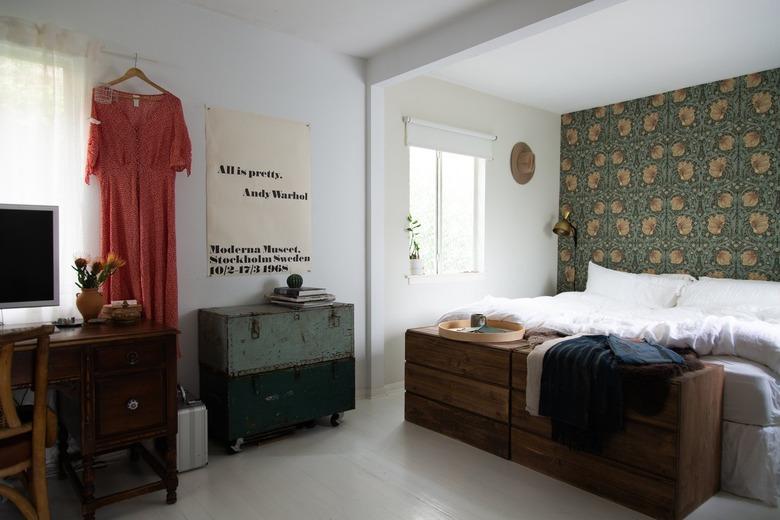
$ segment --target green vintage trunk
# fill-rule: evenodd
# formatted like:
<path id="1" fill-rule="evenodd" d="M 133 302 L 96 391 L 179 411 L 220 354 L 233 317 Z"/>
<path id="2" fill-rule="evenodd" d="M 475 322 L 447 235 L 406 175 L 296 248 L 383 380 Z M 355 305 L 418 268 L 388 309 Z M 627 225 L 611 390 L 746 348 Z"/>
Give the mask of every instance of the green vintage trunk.
<path id="1" fill-rule="evenodd" d="M 201 364 L 233 376 L 243 375 L 352 356 L 354 352 L 353 310 L 352 304 L 336 303 L 332 306 L 298 311 L 272 304 L 204 309 L 199 310 L 199 359 Z"/>
<path id="2" fill-rule="evenodd" d="M 245 440 L 354 408 L 355 374 L 353 322 L 353 305 L 341 304 L 316 309 L 294 310 L 274 305 L 264 305 L 201 309 L 199 317 L 200 394 L 209 411 L 209 435 L 233 446 L 238 439 Z"/>
<path id="3" fill-rule="evenodd" d="M 238 439 L 245 439 L 306 422 L 310 420 L 353 409 L 355 403 L 354 358 L 338 360 L 244 376 L 232 377 L 201 366 L 201 397 L 209 412 L 209 435 L 232 446 Z"/>

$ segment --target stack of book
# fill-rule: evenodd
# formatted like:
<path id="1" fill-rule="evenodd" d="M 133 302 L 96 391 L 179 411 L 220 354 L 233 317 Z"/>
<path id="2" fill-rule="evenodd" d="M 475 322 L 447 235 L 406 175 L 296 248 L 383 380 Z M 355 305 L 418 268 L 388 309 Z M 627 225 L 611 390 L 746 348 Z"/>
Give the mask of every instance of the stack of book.
<path id="1" fill-rule="evenodd" d="M 270 302 L 276 304 L 296 309 L 302 309 L 327 306 L 335 301 L 335 296 L 328 293 L 325 288 L 302 287 L 298 288 L 282 287 L 278 287 L 274 289 L 274 293 L 268 296 Z"/>

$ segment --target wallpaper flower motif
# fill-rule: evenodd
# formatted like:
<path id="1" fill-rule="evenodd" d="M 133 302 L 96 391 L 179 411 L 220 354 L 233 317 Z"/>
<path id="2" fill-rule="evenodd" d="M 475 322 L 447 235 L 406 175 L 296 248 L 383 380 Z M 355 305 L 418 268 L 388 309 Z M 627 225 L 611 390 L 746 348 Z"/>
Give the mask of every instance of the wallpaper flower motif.
<path id="1" fill-rule="evenodd" d="M 676 272 L 743 279 L 780 280 L 780 70 L 775 69 L 568 114 L 561 115 L 561 174 L 560 207 L 572 210 L 571 218 L 580 231 L 576 252 L 571 239 L 559 238 L 558 291 L 585 288 L 588 260 L 613 268 L 633 272 Z"/>

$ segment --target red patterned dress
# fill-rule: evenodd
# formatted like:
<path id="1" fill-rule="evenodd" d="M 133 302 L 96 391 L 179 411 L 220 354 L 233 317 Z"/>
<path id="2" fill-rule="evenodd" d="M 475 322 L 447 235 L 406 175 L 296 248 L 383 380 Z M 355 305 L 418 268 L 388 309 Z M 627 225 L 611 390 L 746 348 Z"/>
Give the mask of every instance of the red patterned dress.
<path id="1" fill-rule="evenodd" d="M 93 93 L 92 110 L 85 180 L 88 184 L 92 174 L 100 180 L 101 202 L 101 250 L 104 257 L 111 250 L 128 262 L 105 284 L 103 292 L 108 300 L 137 299 L 142 303 L 146 317 L 176 328 L 178 321 L 175 216 L 175 173 L 191 169 L 191 147 L 180 100 L 171 94 L 149 95 L 136 95 L 113 90 L 106 96 L 96 88 Z"/>

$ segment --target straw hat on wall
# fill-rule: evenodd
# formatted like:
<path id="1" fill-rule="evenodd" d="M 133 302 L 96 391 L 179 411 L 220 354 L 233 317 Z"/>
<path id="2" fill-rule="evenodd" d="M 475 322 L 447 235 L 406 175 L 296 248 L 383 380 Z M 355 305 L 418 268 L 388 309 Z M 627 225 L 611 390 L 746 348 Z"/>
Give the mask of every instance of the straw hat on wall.
<path id="1" fill-rule="evenodd" d="M 519 142 L 514 145 L 511 153 L 510 166 L 512 175 L 515 181 L 520 184 L 525 184 L 529 182 L 534 175 L 535 167 L 535 156 L 530 147 L 525 142 Z"/>

